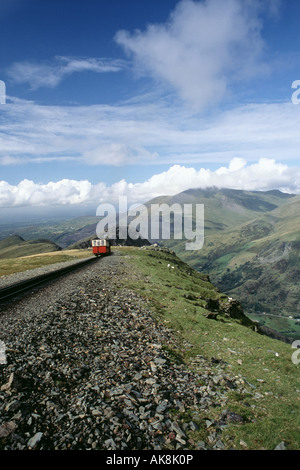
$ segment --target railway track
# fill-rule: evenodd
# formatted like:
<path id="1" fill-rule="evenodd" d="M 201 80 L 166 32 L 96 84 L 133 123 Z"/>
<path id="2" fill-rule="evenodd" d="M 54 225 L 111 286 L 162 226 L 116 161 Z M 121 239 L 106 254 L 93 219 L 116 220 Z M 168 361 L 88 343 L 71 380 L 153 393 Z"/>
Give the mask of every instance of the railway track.
<path id="1" fill-rule="evenodd" d="M 88 258 L 88 259 L 66 267 L 28 279 L 18 282 L 6 287 L 0 288 L 0 305 L 4 304 L 19 297 L 28 293 L 34 289 L 41 287 L 49 282 L 88 265 L 96 262 L 100 259 L 95 257 L 96 258 Z"/>

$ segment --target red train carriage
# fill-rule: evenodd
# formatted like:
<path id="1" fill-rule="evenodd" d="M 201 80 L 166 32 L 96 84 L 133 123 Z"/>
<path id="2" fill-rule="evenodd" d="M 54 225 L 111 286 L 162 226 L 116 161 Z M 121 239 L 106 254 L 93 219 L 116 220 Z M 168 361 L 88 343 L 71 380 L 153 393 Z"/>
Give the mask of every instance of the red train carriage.
<path id="1" fill-rule="evenodd" d="M 110 243 L 108 239 L 98 239 L 96 240 L 92 240 L 92 246 L 93 252 L 97 257 L 100 256 L 106 255 L 111 253 L 111 248 Z"/>

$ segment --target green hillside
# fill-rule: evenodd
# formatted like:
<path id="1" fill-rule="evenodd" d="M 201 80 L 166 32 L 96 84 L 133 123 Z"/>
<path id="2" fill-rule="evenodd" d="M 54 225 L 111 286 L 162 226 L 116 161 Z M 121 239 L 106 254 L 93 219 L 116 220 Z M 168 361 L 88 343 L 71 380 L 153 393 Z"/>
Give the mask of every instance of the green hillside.
<path id="1" fill-rule="evenodd" d="M 62 249 L 53 242 L 49 240 L 45 239 L 34 240 L 26 241 L 21 237 L 17 235 L 12 235 L 0 241 L 0 259 L 18 258 L 21 257 L 50 252 L 60 251 Z"/>
<path id="2" fill-rule="evenodd" d="M 0 240 L 0 250 L 4 250 L 6 249 L 17 245 L 17 246 L 25 241 L 23 238 L 18 235 L 12 235 Z"/>
<path id="3" fill-rule="evenodd" d="M 236 297 L 241 301 L 245 312 L 265 325 L 293 338 L 300 338 L 300 295 L 298 287 L 300 279 L 299 255 L 300 247 L 300 196 L 288 195 L 278 191 L 252 192 L 212 188 L 207 190 L 190 190 L 173 197 L 159 198 L 149 202 L 149 207 L 153 202 L 160 203 L 166 202 L 170 205 L 176 203 L 204 204 L 205 218 L 205 239 L 203 249 L 196 251 L 185 251 L 185 240 L 160 240 L 164 244 L 172 248 L 182 259 L 201 272 L 208 273 L 212 281 L 220 290 Z"/>

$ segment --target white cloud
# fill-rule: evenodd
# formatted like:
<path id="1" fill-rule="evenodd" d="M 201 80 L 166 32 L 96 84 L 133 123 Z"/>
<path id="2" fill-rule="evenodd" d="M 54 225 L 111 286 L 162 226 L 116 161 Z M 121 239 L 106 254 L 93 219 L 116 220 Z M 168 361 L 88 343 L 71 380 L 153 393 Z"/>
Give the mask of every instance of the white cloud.
<path id="1" fill-rule="evenodd" d="M 291 103 L 255 104 L 241 106 L 217 113 L 201 119 L 185 113 L 183 109 L 160 102 L 127 103 L 113 106 L 102 105 L 86 106 L 43 106 L 28 102 L 13 100 L 1 108 L 0 125 L 0 165 L 4 166 L 55 161 L 76 162 L 83 165 L 110 165 L 117 166 L 145 164 L 195 164 L 211 162 L 226 163 L 236 157 L 251 161 L 257 161 L 262 157 L 274 159 L 278 161 L 291 160 L 299 160 L 300 136 L 298 129 L 300 107 Z"/>
<path id="2" fill-rule="evenodd" d="M 91 182 L 85 181 L 80 181 L 63 179 L 63 180 L 56 182 L 50 182 L 46 184 L 38 184 L 26 179 L 24 179 L 17 186 L 11 185 L 4 181 L 0 181 L 0 207 L 40 206 L 63 205 L 69 205 L 85 203 L 89 199 L 92 188 Z"/>
<path id="3" fill-rule="evenodd" d="M 114 143 L 112 142 L 108 144 L 101 145 L 95 149 L 85 152 L 84 151 L 83 159 L 86 164 L 91 165 L 107 165 L 116 166 L 132 164 L 144 160 L 148 162 L 155 159 L 159 156 L 156 152 L 152 153 L 141 147 L 137 147 L 124 144 L 120 143 Z"/>
<path id="4" fill-rule="evenodd" d="M 262 158 L 258 162 L 250 164 L 240 159 L 233 159 L 227 167 L 222 167 L 214 171 L 202 167 L 198 172 L 195 168 L 178 165 L 173 165 L 167 171 L 154 175 L 146 181 L 133 184 L 123 179 L 109 186 L 103 182 L 93 185 L 87 180 L 80 181 L 64 179 L 57 182 L 50 182 L 46 184 L 38 184 L 28 180 L 23 180 L 17 185 L 11 185 L 4 181 L 0 181 L 0 207 L 5 208 L 49 206 L 69 206 L 92 205 L 96 206 L 102 203 L 118 203 L 119 196 L 127 196 L 130 203 L 140 203 L 145 202 L 152 198 L 162 195 L 174 195 L 182 191 L 192 188 L 204 188 L 213 186 L 221 188 L 228 188 L 250 190 L 265 190 L 276 189 L 292 193 L 300 194 L 300 168 L 293 168 L 271 159 Z"/>
<path id="5" fill-rule="evenodd" d="M 263 190 L 278 189 L 285 192 L 296 193 L 300 193 L 300 168 L 292 168 L 281 163 L 277 163 L 275 160 L 262 158 L 258 162 L 247 165 L 247 162 L 242 159 L 236 158 L 229 163 L 228 167 L 222 167 L 214 171 L 204 168 L 197 171 L 195 168 L 178 165 L 174 165 L 167 171 L 153 176 L 148 180 L 143 183 L 136 184 L 127 189 L 131 198 L 137 198 L 137 201 L 161 195 L 173 195 L 191 188 L 202 188 L 215 186 L 221 188 L 227 188 L 249 190 Z"/>
<path id="6" fill-rule="evenodd" d="M 0 165 L 5 166 L 17 165 L 22 163 L 23 162 L 22 158 L 15 157 L 13 156 L 5 155 L 1 157 L 0 158 Z"/>
<path id="7" fill-rule="evenodd" d="M 117 59 L 93 58 L 77 58 L 58 56 L 54 60 L 47 63 L 17 62 L 11 65 L 7 72 L 9 77 L 16 83 L 29 83 L 32 90 L 35 90 L 41 87 L 48 87 L 52 88 L 56 86 L 65 78 L 76 72 L 80 72 L 91 71 L 97 73 L 117 72 L 121 70 L 125 67 L 125 61 Z"/>
<path id="8" fill-rule="evenodd" d="M 204 2 L 184 0 L 177 4 L 175 9 L 166 23 L 149 25 L 145 31 L 136 31 L 132 34 L 124 30 L 117 32 L 116 41 L 135 61 L 137 72 L 142 75 L 149 75 L 179 93 L 180 97 L 198 110 L 202 110 L 209 105 L 218 103 L 223 97 L 233 83 L 253 77 L 266 72 L 267 68 L 263 61 L 264 42 L 261 35 L 262 26 L 258 12 L 259 0 L 244 1 L 238 0 L 208 0 Z M 274 12 L 277 3 L 270 0 Z"/>

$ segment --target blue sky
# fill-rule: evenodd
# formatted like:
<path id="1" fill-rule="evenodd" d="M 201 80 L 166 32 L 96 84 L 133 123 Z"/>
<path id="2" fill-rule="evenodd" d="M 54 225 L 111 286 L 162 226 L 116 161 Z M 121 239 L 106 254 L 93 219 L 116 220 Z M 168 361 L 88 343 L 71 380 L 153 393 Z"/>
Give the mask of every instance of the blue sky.
<path id="1" fill-rule="evenodd" d="M 11 214 L 19 208 L 25 208 L 94 207 L 103 202 L 115 202 L 119 195 L 127 195 L 132 202 L 143 202 L 160 194 L 173 194 L 192 187 L 218 186 L 257 190 L 277 189 L 300 194 L 300 109 L 297 92 L 300 83 L 292 90 L 292 83 L 300 79 L 300 43 L 299 24 L 300 4 L 299 0 L 209 0 L 203 1 L 177 0 L 2 0 L 0 6 L 0 78 L 6 85 L 6 100 L 0 106 L 0 207 Z"/>

